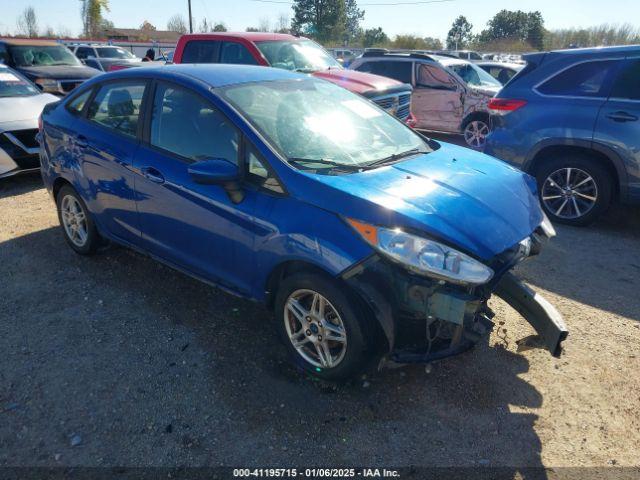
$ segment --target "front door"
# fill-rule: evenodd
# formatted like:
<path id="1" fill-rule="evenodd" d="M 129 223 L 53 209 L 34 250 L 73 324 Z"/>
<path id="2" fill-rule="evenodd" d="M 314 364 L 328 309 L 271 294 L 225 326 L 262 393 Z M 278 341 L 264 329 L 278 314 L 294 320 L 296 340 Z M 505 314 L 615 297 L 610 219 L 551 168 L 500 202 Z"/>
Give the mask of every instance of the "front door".
<path id="1" fill-rule="evenodd" d="M 621 153 L 625 158 L 630 176 L 629 181 L 629 196 L 640 200 L 640 58 L 631 58 L 624 63 L 613 85 L 609 99 L 600 110 L 594 134 L 594 140 L 612 147 Z"/>
<path id="2" fill-rule="evenodd" d="M 416 67 L 416 83 L 412 98 L 412 111 L 417 121 L 416 127 L 434 131 L 451 132 L 458 133 L 463 116 L 463 108 L 464 88 L 451 75 L 438 65 L 434 63 L 419 63 Z"/>
<path id="3" fill-rule="evenodd" d="M 189 165 L 197 160 L 221 158 L 237 164 L 239 160 L 241 136 L 239 131 L 207 100 L 191 90 L 168 83 L 158 82 L 155 88 L 149 130 L 145 135 L 149 142 L 140 147 L 135 160 L 137 199 L 144 246 L 150 253 L 194 274 L 241 292 L 248 291 L 250 281 L 238 267 L 253 260 L 252 212 L 254 197 L 248 195 L 242 202 L 234 203 L 223 186 L 197 184 L 188 172 Z"/>

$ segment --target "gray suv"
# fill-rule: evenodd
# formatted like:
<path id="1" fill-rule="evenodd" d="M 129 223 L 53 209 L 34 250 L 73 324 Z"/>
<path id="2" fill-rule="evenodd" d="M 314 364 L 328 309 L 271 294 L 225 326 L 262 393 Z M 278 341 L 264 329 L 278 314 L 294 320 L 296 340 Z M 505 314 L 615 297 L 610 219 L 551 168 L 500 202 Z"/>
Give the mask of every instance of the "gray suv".
<path id="1" fill-rule="evenodd" d="M 537 179 L 542 204 L 551 220 L 572 225 L 586 225 L 603 213 L 613 200 L 630 203 L 640 204 L 640 46 L 617 47 L 556 51 L 526 55 L 527 66 L 511 80 L 489 105 L 492 116 L 493 131 L 487 140 L 486 152 L 530 173 Z"/>

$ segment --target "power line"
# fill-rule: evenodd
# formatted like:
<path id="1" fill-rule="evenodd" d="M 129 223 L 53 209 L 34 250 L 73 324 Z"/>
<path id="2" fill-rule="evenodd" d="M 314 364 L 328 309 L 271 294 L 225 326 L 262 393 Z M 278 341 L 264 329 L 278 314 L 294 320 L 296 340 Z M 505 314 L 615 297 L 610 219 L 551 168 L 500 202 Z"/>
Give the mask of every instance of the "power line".
<path id="1" fill-rule="evenodd" d="M 430 4 L 452 2 L 456 0 L 418 0 L 416 1 L 397 2 L 381 3 L 358 3 L 358 6 L 386 6 L 407 5 Z M 250 1 L 262 3 L 285 4 L 290 5 L 294 3 L 292 1 L 274 0 L 248 0 Z"/>

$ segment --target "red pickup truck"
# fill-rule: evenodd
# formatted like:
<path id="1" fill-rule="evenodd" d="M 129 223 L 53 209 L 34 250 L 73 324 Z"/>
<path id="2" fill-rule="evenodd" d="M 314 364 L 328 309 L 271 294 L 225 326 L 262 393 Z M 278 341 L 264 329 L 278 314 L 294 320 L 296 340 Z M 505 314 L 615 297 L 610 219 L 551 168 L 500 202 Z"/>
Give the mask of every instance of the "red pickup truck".
<path id="1" fill-rule="evenodd" d="M 221 63 L 244 64 L 268 66 L 307 73 L 331 82 L 368 98 L 386 110 L 412 126 L 413 119 L 410 109 L 412 86 L 388 78 L 367 73 L 344 69 L 325 49 L 310 39 L 285 34 L 250 32 L 187 34 L 179 38 L 172 63 Z"/>

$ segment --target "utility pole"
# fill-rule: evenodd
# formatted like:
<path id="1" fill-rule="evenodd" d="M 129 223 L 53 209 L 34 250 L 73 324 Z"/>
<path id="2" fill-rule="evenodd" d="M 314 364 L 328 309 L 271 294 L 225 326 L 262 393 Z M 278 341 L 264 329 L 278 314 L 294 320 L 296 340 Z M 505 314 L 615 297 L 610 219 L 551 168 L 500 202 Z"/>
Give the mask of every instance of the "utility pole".
<path id="1" fill-rule="evenodd" d="M 191 6 L 191 0 L 188 0 L 189 21 L 189 29 L 190 33 L 193 33 L 192 17 Z"/>

